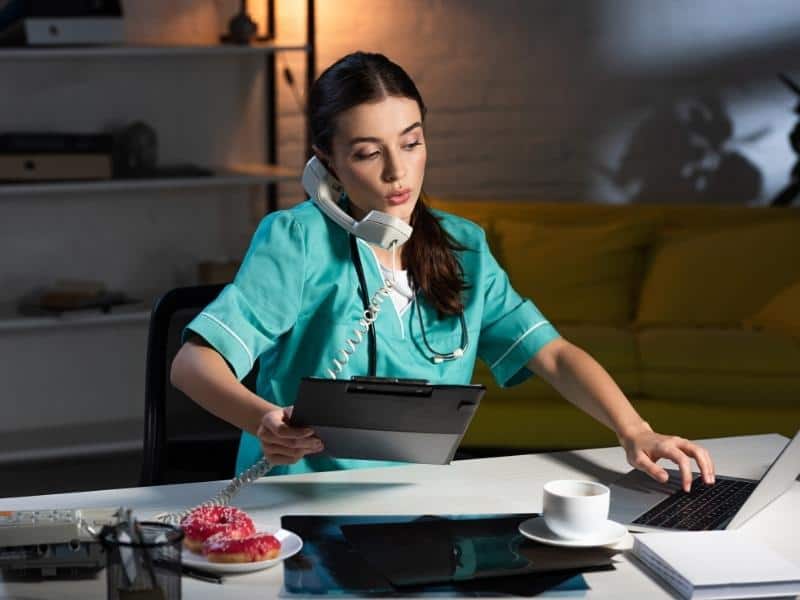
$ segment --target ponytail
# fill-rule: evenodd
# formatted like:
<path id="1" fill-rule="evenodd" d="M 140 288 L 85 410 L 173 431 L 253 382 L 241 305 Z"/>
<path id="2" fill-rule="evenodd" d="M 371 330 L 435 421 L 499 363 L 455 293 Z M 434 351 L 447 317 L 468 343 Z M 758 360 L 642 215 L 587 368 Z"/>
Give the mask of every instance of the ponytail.
<path id="1" fill-rule="evenodd" d="M 438 219 L 424 203 L 421 193 L 411 217 L 413 232 L 411 237 L 404 245 L 402 251 L 403 262 L 408 270 L 411 283 L 437 310 L 439 317 L 460 314 L 464 308 L 462 293 L 467 287 L 464 277 L 463 269 L 455 253 L 466 249 L 444 230 Z"/>

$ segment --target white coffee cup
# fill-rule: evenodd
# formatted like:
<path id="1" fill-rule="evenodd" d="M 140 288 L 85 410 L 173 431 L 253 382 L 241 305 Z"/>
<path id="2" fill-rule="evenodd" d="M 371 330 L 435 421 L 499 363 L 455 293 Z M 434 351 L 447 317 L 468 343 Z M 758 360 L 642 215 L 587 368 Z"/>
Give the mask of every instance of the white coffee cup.
<path id="1" fill-rule="evenodd" d="M 581 480 L 556 480 L 545 483 L 543 490 L 543 517 L 546 525 L 552 532 L 561 537 L 571 539 L 578 539 L 588 537 L 602 530 L 608 519 L 610 500 L 610 491 L 608 487 L 597 482 Z"/>

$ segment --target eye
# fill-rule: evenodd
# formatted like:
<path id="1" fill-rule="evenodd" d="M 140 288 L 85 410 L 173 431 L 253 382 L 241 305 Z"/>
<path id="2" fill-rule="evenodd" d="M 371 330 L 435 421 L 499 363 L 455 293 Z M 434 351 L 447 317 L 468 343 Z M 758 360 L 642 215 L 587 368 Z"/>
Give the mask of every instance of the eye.
<path id="1" fill-rule="evenodd" d="M 410 142 L 411 143 L 405 145 L 405 149 L 410 150 L 411 150 L 415 147 L 423 145 L 421 144 L 423 143 L 419 140 L 414 140 L 416 141 Z"/>
<path id="2" fill-rule="evenodd" d="M 356 160 L 363 160 L 374 159 L 381 153 L 377 150 L 372 152 L 360 152 L 355 154 L 354 156 Z"/>

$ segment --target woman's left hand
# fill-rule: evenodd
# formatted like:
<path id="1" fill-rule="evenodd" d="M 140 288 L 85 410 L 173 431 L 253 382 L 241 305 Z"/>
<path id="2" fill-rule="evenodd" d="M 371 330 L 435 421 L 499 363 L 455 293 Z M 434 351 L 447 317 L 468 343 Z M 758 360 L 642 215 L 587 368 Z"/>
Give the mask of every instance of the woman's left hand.
<path id="1" fill-rule="evenodd" d="M 691 488 L 692 476 L 692 470 L 691 459 L 693 458 L 699 467 L 704 483 L 709 485 L 714 483 L 715 474 L 713 462 L 709 453 L 705 448 L 682 437 L 660 434 L 653 431 L 648 426 L 619 438 L 625 451 L 628 462 L 634 467 L 643 471 L 658 481 L 666 482 L 669 477 L 665 469 L 655 463 L 662 458 L 669 459 L 679 467 L 684 491 L 689 492 Z"/>

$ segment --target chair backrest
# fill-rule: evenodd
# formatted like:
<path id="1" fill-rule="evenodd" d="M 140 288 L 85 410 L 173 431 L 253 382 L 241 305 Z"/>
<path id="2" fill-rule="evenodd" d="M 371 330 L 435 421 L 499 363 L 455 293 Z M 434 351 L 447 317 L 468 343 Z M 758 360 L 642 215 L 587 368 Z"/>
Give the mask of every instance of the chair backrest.
<path id="1" fill-rule="evenodd" d="M 158 300 L 153 309 L 150 321 L 146 365 L 144 442 L 143 459 L 140 485 L 152 485 L 226 479 L 233 477 L 241 430 L 207 411 L 170 384 L 169 375 L 172 362 L 181 345 L 181 335 L 184 328 L 201 310 L 217 297 L 224 285 L 204 285 L 172 289 Z M 254 391 L 257 367 L 242 382 Z"/>

